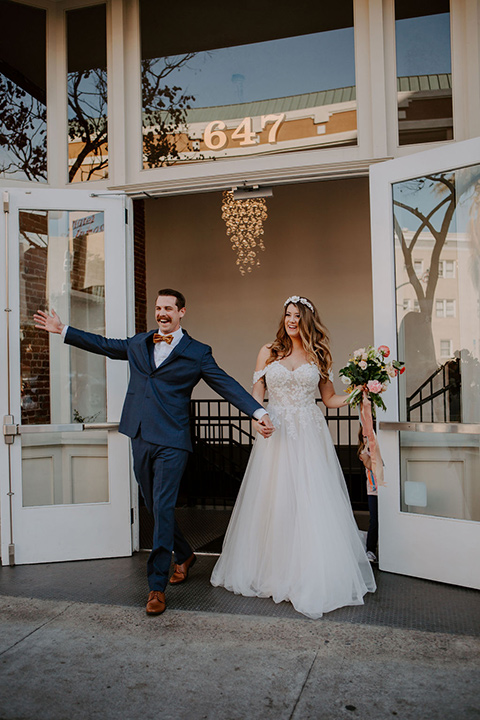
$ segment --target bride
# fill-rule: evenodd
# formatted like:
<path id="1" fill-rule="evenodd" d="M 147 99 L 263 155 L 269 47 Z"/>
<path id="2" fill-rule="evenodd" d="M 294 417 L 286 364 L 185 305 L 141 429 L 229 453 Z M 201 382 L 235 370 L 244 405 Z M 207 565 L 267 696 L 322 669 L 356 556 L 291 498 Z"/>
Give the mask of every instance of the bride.
<path id="1" fill-rule="evenodd" d="M 267 388 L 269 397 L 268 411 L 277 431 L 268 439 L 257 436 L 225 538 L 221 555 L 212 573 L 211 584 L 246 596 L 272 597 L 275 602 L 290 601 L 297 611 L 311 618 L 320 618 L 322 614 L 343 606 L 363 604 L 363 597 L 367 591 L 374 592 L 376 588 L 374 577 L 354 519 L 344 479 L 324 416 L 315 401 L 317 386 L 326 408 L 338 408 L 346 403 L 346 397 L 335 394 L 331 378 L 332 360 L 326 331 L 313 304 L 304 297 L 292 296 L 284 303 L 284 314 L 274 342 L 260 349 L 254 376 L 253 396 L 262 404 Z"/>

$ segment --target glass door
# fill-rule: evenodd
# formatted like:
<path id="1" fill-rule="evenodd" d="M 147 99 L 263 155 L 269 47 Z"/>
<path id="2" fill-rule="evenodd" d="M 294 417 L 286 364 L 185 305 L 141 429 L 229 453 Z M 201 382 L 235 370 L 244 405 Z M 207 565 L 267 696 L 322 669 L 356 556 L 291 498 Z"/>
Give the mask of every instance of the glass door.
<path id="1" fill-rule="evenodd" d="M 387 412 L 379 418 L 379 438 L 384 458 L 387 487 L 379 490 L 380 528 L 379 548 L 381 569 L 480 589 L 478 550 L 480 546 L 480 140 L 475 139 L 380 164 L 371 168 L 372 237 L 376 344 L 388 344 L 406 364 L 406 371 L 386 395 Z"/>
<path id="2" fill-rule="evenodd" d="M 1 375 L 4 436 L 1 460 L 2 564 L 21 564 L 131 555 L 130 465 L 128 439 L 116 432 L 127 381 L 127 365 L 65 345 L 60 335 L 51 335 L 34 327 L 33 314 L 37 309 L 54 309 L 64 323 L 99 334 L 126 338 L 129 315 L 127 304 L 127 265 L 129 237 L 127 218 L 127 199 L 106 193 L 98 198 L 84 192 L 44 190 L 38 191 L 15 190 L 4 193 L 4 252 L 2 274 L 5 279 L 6 311 L 1 321 L 6 373 Z"/>

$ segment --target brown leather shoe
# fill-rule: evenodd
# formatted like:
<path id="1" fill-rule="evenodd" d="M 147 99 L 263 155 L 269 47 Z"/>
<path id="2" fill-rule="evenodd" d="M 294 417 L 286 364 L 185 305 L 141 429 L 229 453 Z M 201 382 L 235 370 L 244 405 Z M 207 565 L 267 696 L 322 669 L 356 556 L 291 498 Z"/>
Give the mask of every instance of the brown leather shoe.
<path id="1" fill-rule="evenodd" d="M 148 596 L 148 599 L 146 607 L 146 613 L 150 615 L 156 615 L 160 614 L 164 612 L 166 608 L 165 597 L 165 593 L 160 591 L 151 591 Z"/>
<path id="2" fill-rule="evenodd" d="M 193 553 L 184 563 L 180 564 L 174 564 L 174 572 L 169 581 L 170 584 L 175 585 L 179 584 L 185 581 L 188 577 L 189 569 L 193 566 L 196 561 L 196 557 Z"/>

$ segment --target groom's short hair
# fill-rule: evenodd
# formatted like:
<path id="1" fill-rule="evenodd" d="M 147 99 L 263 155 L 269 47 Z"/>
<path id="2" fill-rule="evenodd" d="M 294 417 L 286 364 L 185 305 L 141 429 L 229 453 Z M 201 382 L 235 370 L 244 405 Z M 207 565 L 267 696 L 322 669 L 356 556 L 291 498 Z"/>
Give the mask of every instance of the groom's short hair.
<path id="1" fill-rule="evenodd" d="M 186 302 L 184 295 L 180 292 L 176 290 L 169 288 L 165 288 L 158 291 L 157 296 L 172 296 L 176 298 L 176 305 L 179 310 L 185 307 Z"/>

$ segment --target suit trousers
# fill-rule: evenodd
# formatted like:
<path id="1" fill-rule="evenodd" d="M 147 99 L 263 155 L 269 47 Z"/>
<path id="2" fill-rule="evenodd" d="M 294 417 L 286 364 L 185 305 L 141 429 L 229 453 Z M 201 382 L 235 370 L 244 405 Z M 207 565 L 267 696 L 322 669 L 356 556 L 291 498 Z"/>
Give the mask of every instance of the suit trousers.
<path id="1" fill-rule="evenodd" d="M 140 487 L 146 507 L 153 516 L 154 520 L 153 547 L 147 562 L 147 576 L 150 590 L 165 591 L 168 581 L 172 550 L 175 554 L 175 562 L 181 564 L 190 557 L 193 551 L 177 524 L 175 517 L 175 507 L 181 479 L 188 459 L 188 451 L 149 443 L 141 438 L 141 428 L 136 437 L 132 439 L 132 446 L 135 476 Z"/>

